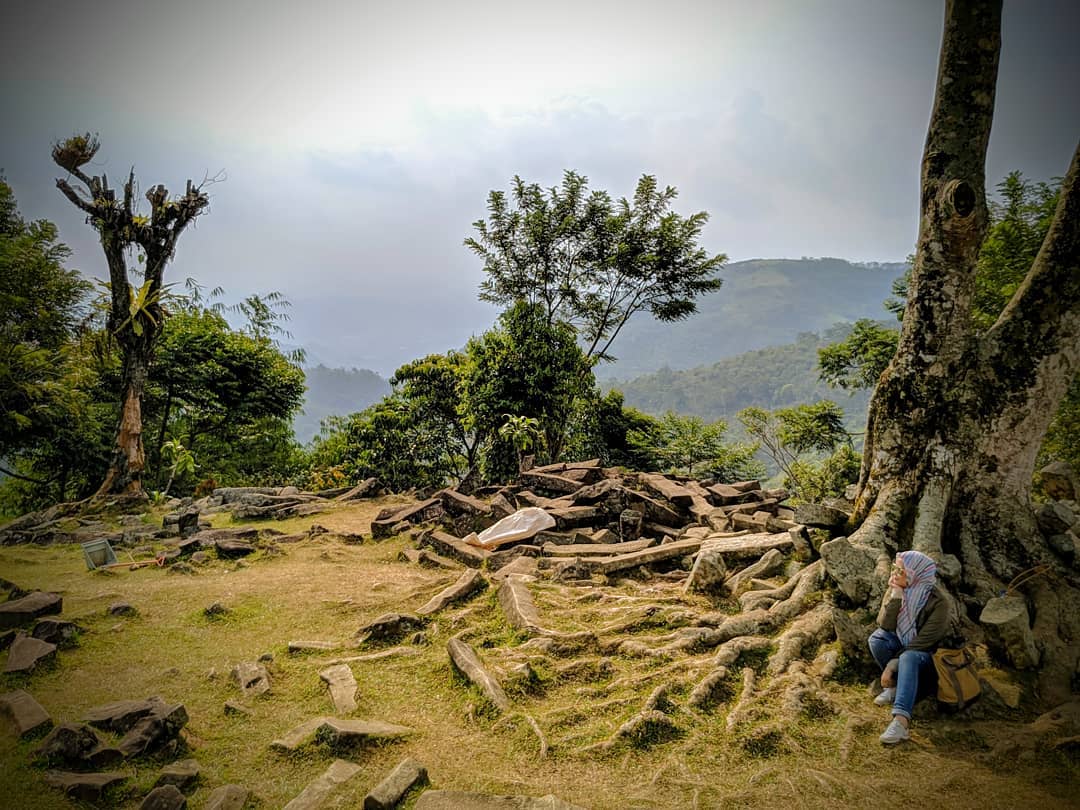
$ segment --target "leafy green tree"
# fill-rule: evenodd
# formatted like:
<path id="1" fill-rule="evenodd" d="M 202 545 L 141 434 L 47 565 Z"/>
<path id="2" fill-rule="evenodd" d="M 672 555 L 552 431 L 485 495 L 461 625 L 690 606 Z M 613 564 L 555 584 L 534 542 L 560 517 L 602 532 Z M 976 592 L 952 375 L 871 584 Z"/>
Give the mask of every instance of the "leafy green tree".
<path id="1" fill-rule="evenodd" d="M 0 459 L 12 465 L 19 454 L 50 437 L 68 420 L 78 420 L 87 407 L 77 384 L 82 365 L 75 361 L 75 341 L 80 323 L 87 316 L 90 285 L 75 271 L 63 267 L 71 251 L 59 241 L 56 226 L 46 220 L 28 223 L 19 216 L 12 188 L 0 178 Z M 8 469 L 7 475 L 19 475 L 18 471 Z"/>
<path id="2" fill-rule="evenodd" d="M 670 473 L 694 476 L 696 466 L 699 472 L 706 470 L 727 480 L 738 480 L 758 476 L 764 469 L 753 458 L 758 446 L 741 444 L 729 445 L 723 440 L 728 426 L 722 420 L 707 424 L 700 417 L 684 416 L 668 411 L 646 430 L 633 430 L 628 435 L 628 441 L 653 460 L 648 469 L 658 468 Z"/>
<path id="3" fill-rule="evenodd" d="M 144 194 L 150 205 L 149 215 L 138 214 L 135 196 L 136 186 L 133 169 L 124 183 L 120 200 L 105 174 L 90 177 L 81 169 L 95 157 L 99 147 L 98 139 L 88 133 L 57 142 L 52 149 L 53 161 L 81 184 L 79 192 L 65 179 L 57 179 L 56 185 L 70 202 L 87 214 L 87 221 L 98 233 L 108 266 L 110 299 L 107 329 L 120 348 L 123 363 L 120 381 L 120 416 L 116 429 L 116 446 L 98 495 L 123 494 L 143 498 L 142 478 L 146 462 L 142 438 L 142 401 L 152 357 L 165 317 L 162 301 L 166 291 L 163 280 L 165 268 L 174 255 L 179 235 L 209 206 L 208 194 L 189 180 L 184 194 L 172 199 L 164 185 L 153 186 Z M 132 253 L 142 268 L 140 285 L 134 286 L 128 277 L 136 268 L 129 264 Z"/>
<path id="4" fill-rule="evenodd" d="M 678 193 L 671 186 L 660 190 L 654 177 L 646 175 L 639 180 L 633 199 L 614 200 L 604 191 L 589 191 L 587 178 L 567 170 L 560 186 L 544 189 L 515 176 L 510 194 L 493 189 L 488 196 L 488 219 L 475 221 L 476 237 L 467 238 L 464 244 L 483 260 L 487 277 L 481 284 L 480 299 L 501 305 L 523 302 L 539 307 L 549 326 L 560 320 L 574 326 L 584 343 L 588 360 L 610 359 L 609 349 L 622 328 L 635 313 L 646 310 L 661 321 L 678 321 L 696 312 L 695 298 L 720 288 L 721 282 L 715 275 L 727 259 L 722 253 L 712 256 L 697 244 L 708 214 L 700 212 L 684 217 L 668 209 Z"/>
<path id="5" fill-rule="evenodd" d="M 855 324 L 847 340 L 818 349 L 820 378 L 830 385 L 850 390 L 872 388 L 894 355 L 899 337 L 899 330 L 886 328 L 879 323 L 869 319 L 860 319 Z"/>
<path id="6" fill-rule="evenodd" d="M 839 494 L 846 485 L 854 482 L 858 471 L 850 479 L 839 481 L 832 472 L 827 474 L 804 456 L 811 454 L 835 453 L 844 447 L 851 451 L 851 437 L 844 426 L 842 409 L 833 402 L 825 400 L 813 404 L 781 409 L 772 412 L 756 407 L 747 408 L 736 414 L 747 433 L 759 442 L 784 476 L 784 485 L 794 490 L 799 499 L 808 500 L 822 489 L 821 481 L 826 478 L 832 481 L 830 494 Z M 846 458 L 854 452 L 826 461 L 831 471 L 844 471 Z"/>
<path id="7" fill-rule="evenodd" d="M 432 354 L 401 366 L 389 380 L 396 392 L 409 404 L 413 420 L 430 423 L 432 430 L 444 434 L 444 454 L 455 477 L 462 477 L 475 466 L 479 438 L 475 431 L 469 429 L 462 402 L 464 379 L 467 360 L 463 353 L 451 351 L 445 354 Z M 459 458 L 463 460 L 463 464 L 456 463 Z"/>
<path id="8" fill-rule="evenodd" d="M 577 402 L 587 397 L 595 385 L 590 364 L 576 341 L 573 329 L 565 323 L 549 322 L 542 306 L 518 302 L 501 315 L 495 328 L 469 341 L 465 352 L 467 360 L 463 374 L 461 408 L 467 419 L 467 428 L 476 435 L 481 446 L 479 464 L 485 480 L 507 480 L 517 474 L 516 455 L 512 442 L 497 435 L 506 414 L 537 419 L 543 439 L 542 445 L 549 458 L 560 458 L 568 424 L 574 414 Z"/>

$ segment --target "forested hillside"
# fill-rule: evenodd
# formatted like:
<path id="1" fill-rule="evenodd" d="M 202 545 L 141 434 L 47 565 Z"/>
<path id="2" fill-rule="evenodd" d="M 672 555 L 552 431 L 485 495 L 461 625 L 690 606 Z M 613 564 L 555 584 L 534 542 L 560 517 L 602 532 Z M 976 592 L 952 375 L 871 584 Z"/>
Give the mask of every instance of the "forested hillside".
<path id="1" fill-rule="evenodd" d="M 664 368 L 690 369 L 754 350 L 789 343 L 805 332 L 823 333 L 835 324 L 866 318 L 887 317 L 881 303 L 890 296 L 892 282 L 907 268 L 904 263 L 855 264 L 836 258 L 762 259 L 729 264 L 721 273 L 724 283 L 720 290 L 697 300 L 698 312 L 676 325 L 641 316 L 631 321 L 620 335 L 615 351 L 617 363 L 597 369 L 598 376 L 628 379 Z"/>
<path id="2" fill-rule="evenodd" d="M 389 383 L 373 371 L 362 369 L 329 368 L 321 364 L 305 370 L 307 390 L 302 412 L 295 417 L 293 424 L 297 440 L 302 443 L 306 443 L 319 433 L 321 421 L 331 415 L 344 416 L 364 409 L 391 392 Z"/>
<path id="3" fill-rule="evenodd" d="M 723 418 L 731 422 L 738 411 L 746 407 L 757 406 L 770 410 L 818 401 L 826 398 L 834 400 L 844 409 L 849 425 L 863 423 L 868 401 L 868 391 L 858 391 L 853 394 L 829 387 L 818 378 L 817 348 L 844 340 L 852 328 L 850 324 L 837 324 L 822 333 L 806 332 L 799 334 L 795 342 L 763 348 L 726 358 L 710 365 L 701 365 L 685 370 L 676 370 L 666 367 L 656 372 L 625 381 L 612 381 L 609 386 L 623 391 L 626 404 L 650 414 L 660 414 L 668 410 L 701 417 L 709 421 Z"/>

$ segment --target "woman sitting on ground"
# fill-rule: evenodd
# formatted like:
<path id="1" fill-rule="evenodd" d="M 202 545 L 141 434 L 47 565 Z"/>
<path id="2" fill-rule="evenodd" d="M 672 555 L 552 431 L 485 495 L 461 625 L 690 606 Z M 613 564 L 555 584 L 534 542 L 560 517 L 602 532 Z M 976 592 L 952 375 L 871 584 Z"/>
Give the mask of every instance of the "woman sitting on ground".
<path id="1" fill-rule="evenodd" d="M 892 705 L 892 721 L 879 739 L 884 744 L 893 744 L 910 739 L 909 727 L 913 707 L 918 695 L 920 682 L 926 687 L 933 682 L 935 675 L 932 654 L 950 630 L 949 603 L 936 581 L 936 565 L 931 558 L 920 552 L 912 550 L 899 553 L 888 583 L 890 590 L 880 609 L 877 621 L 879 626 L 868 639 L 871 653 L 882 670 L 881 683 L 884 688 L 874 701 L 878 705 Z"/>

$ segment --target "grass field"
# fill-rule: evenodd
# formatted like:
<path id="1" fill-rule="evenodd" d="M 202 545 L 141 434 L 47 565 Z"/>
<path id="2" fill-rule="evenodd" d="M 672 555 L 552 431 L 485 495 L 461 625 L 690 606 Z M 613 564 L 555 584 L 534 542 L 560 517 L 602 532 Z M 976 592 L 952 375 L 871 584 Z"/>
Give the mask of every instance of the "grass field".
<path id="1" fill-rule="evenodd" d="M 364 532 L 383 502 L 365 502 L 272 527 L 294 533 L 318 522 L 332 533 L 257 553 L 241 562 L 214 560 L 185 575 L 156 567 L 88 573 L 78 546 L 0 548 L 0 576 L 26 588 L 58 591 L 64 596 L 64 616 L 86 628 L 76 647 L 59 651 L 56 663 L 27 677 L 1 676 L 0 692 L 26 688 L 58 722 L 79 720 L 87 709 L 110 701 L 158 696 L 184 704 L 191 719 L 184 732 L 185 756 L 199 760 L 203 775 L 188 805 L 199 809 L 213 788 L 234 781 L 252 790 L 251 807 L 281 808 L 340 755 L 363 769 L 328 800 L 326 807 L 351 808 L 406 755 L 425 764 L 434 787 L 536 795 L 551 794 L 586 808 L 797 808 L 842 807 L 1061 808 L 1079 806 L 1080 768 L 1064 754 L 1046 751 L 994 761 L 987 752 L 1009 726 L 1001 720 L 933 717 L 915 724 L 912 743 L 885 750 L 876 739 L 888 720 L 887 711 L 872 705 L 866 675 L 845 669 L 829 689 L 838 712 L 793 719 L 778 747 L 749 744 L 752 735 L 729 733 L 724 720 L 740 684 L 733 678 L 727 700 L 699 713 L 682 707 L 680 688 L 670 694 L 677 732 L 643 737 L 603 754 L 582 752 L 636 713 L 659 680 L 649 675 L 678 661 L 584 656 L 573 673 L 560 660 L 521 648 L 527 637 L 508 626 L 491 588 L 433 617 L 420 644 L 408 645 L 408 653 L 349 664 L 359 685 L 357 717 L 406 725 L 416 732 L 404 740 L 340 753 L 317 744 L 293 756 L 274 752 L 268 743 L 309 717 L 333 714 L 332 704 L 318 673 L 329 660 L 367 650 L 290 655 L 286 646 L 292 639 L 349 641 L 363 623 L 387 611 L 411 612 L 457 577 L 454 571 L 423 568 L 398 559 L 408 537 L 348 546 L 332 532 Z M 540 582 L 532 587 L 542 616 L 559 630 L 597 629 L 638 599 L 678 606 L 679 590 L 640 582 L 574 590 Z M 69 800 L 43 782 L 44 768 L 30 762 L 35 742 L 17 742 L 7 733 L 0 735 L 0 807 L 16 809 L 70 807 Z M 515 712 L 502 718 L 450 667 L 445 642 L 462 633 L 494 672 L 527 659 L 539 677 L 534 683 L 506 682 Z M 271 654 L 272 693 L 247 702 L 251 716 L 225 715 L 226 700 L 245 701 L 228 674 L 235 664 Z M 171 755 L 127 763 L 129 782 L 110 798 L 111 806 L 135 809 Z M 106 616 L 106 607 L 122 599 L 140 611 L 133 619 Z M 520 713 L 534 717 L 551 747 L 541 759 L 538 739 Z M 203 610 L 216 601 L 228 612 L 209 618 Z"/>

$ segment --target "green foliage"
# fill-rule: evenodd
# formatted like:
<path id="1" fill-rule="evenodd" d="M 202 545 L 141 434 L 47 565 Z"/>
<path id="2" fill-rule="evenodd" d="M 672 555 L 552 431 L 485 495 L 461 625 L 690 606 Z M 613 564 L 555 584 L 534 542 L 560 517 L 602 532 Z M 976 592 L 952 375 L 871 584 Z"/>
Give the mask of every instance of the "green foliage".
<path id="1" fill-rule="evenodd" d="M 644 469 L 660 469 L 666 472 L 691 476 L 707 471 L 725 480 L 742 480 L 762 475 L 765 469 L 753 458 L 758 445 L 735 444 L 729 446 L 723 441 L 727 426 L 722 420 L 707 425 L 700 417 L 679 415 L 669 410 L 645 430 L 632 430 L 627 437 L 629 443 L 650 459 L 651 463 L 644 465 Z"/>
<path id="2" fill-rule="evenodd" d="M 652 431 L 658 423 L 656 419 L 633 408 L 624 406 L 623 392 L 612 390 L 603 395 L 594 390 L 579 402 L 571 423 L 566 454 L 568 458 L 580 459 L 598 457 L 605 466 L 620 466 L 636 470 L 655 469 L 656 465 L 650 452 L 634 446 L 629 437 L 635 433 L 645 434 Z"/>
<path id="3" fill-rule="evenodd" d="M 536 419 L 543 438 L 542 448 L 549 457 L 558 459 L 563 449 L 567 427 L 574 415 L 577 402 L 588 397 L 594 385 L 590 364 L 576 341 L 573 328 L 561 322 L 549 323 L 541 306 L 518 302 L 501 315 L 495 328 L 468 342 L 461 391 L 461 412 L 465 414 L 467 427 L 478 439 L 480 472 L 486 481 L 504 481 L 516 475 L 517 454 L 511 441 L 498 434 L 507 414 Z"/>
<path id="4" fill-rule="evenodd" d="M 195 456 L 176 439 L 165 442 L 162 448 L 163 459 L 168 463 L 169 478 L 161 495 L 167 495 L 176 477 L 192 476 L 199 465 L 195 461 Z"/>
<path id="5" fill-rule="evenodd" d="M 467 238 L 464 244 L 482 259 L 487 277 L 481 285 L 480 299 L 505 306 L 521 301 L 540 308 L 549 326 L 560 320 L 575 327 L 587 346 L 587 358 L 610 359 L 608 352 L 617 334 L 635 313 L 648 310 L 659 321 L 678 321 L 696 312 L 695 298 L 720 288 L 721 280 L 714 276 L 727 259 L 721 254 L 711 256 L 697 244 L 708 214 L 700 212 L 684 217 L 668 210 L 677 193 L 671 186 L 660 190 L 654 177 L 646 175 L 639 180 L 633 199 L 613 201 L 605 191 L 588 191 L 587 178 L 567 170 L 560 186 L 544 189 L 515 176 L 510 195 L 493 189 L 488 198 L 488 219 L 475 221 L 476 238 Z"/>
<path id="6" fill-rule="evenodd" d="M 68 422 L 80 420 L 88 405 L 79 393 L 77 380 L 83 373 L 73 347 L 80 321 L 86 316 L 90 286 L 76 271 L 65 269 L 63 263 L 70 255 L 69 249 L 59 241 L 56 226 L 46 220 L 27 223 L 19 215 L 11 187 L 0 178 L 0 370 L 0 458 L 11 462 L 17 455 L 50 438 Z"/>
<path id="7" fill-rule="evenodd" d="M 851 438 L 844 426 L 842 409 L 832 401 L 825 400 L 814 404 L 776 410 L 772 412 L 754 406 L 740 411 L 737 416 L 747 433 L 757 440 L 784 475 L 784 486 L 790 488 L 799 500 L 820 499 L 825 494 L 840 494 L 846 486 L 856 480 L 858 473 L 857 458 L 851 445 Z M 806 458 L 807 453 L 832 455 L 822 461 Z M 852 469 L 853 458 L 856 462 Z"/>
<path id="8" fill-rule="evenodd" d="M 861 319 L 855 323 L 847 340 L 818 349 L 820 378 L 830 385 L 848 390 L 872 388 L 895 354 L 899 335 L 899 330 L 885 328 L 880 323 L 867 319 Z"/>

